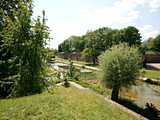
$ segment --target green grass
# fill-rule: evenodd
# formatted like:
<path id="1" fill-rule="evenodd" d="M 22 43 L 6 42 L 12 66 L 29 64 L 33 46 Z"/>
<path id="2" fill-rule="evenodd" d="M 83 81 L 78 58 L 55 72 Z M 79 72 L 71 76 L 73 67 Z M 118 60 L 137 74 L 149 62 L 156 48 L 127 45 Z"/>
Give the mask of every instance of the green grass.
<path id="1" fill-rule="evenodd" d="M 44 93 L 31 96 L 13 99 L 6 99 L 0 100 L 0 120 L 118 120 L 135 120 L 137 119 L 133 116 L 121 110 L 115 106 L 105 101 L 103 98 L 99 97 L 94 93 L 90 91 L 78 90 L 80 89 L 72 88 L 66 88 L 60 87 L 53 90 L 52 94 L 48 93 Z"/>
<path id="2" fill-rule="evenodd" d="M 75 82 L 86 88 L 88 88 L 98 93 L 99 94 L 100 94 L 110 99 L 111 95 L 111 89 L 106 88 L 103 86 L 99 84 L 95 84 L 85 80 L 78 80 L 80 81 L 75 80 L 74 82 Z"/>
<path id="3" fill-rule="evenodd" d="M 149 78 L 155 79 L 159 79 L 160 81 L 160 71 L 152 70 L 146 70 L 145 68 L 143 76 Z"/>
<path id="4" fill-rule="evenodd" d="M 97 80 L 98 78 L 97 77 L 97 73 L 95 72 L 84 72 L 80 73 L 80 75 L 81 79 L 92 80 Z"/>
<path id="5" fill-rule="evenodd" d="M 94 91 L 106 97 L 110 98 L 111 94 L 111 89 L 107 88 L 106 89 L 103 85 L 102 87 L 101 81 L 100 81 L 97 76 L 97 72 L 92 72 L 86 73 L 84 72 L 80 74 L 79 79 L 80 80 L 77 80 L 73 81 L 79 84 L 84 87 L 89 88 Z"/>

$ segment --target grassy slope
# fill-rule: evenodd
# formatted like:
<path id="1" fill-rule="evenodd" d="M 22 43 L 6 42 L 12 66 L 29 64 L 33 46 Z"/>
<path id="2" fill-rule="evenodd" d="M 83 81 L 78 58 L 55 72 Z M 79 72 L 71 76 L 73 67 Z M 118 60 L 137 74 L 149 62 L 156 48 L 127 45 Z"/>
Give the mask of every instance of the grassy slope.
<path id="1" fill-rule="evenodd" d="M 54 89 L 53 94 L 52 94 L 47 93 L 39 94 L 31 96 L 13 99 L 0 100 L 0 119 L 7 120 L 33 120 L 31 119 L 38 120 L 89 120 L 132 120 L 137 119 L 127 113 L 124 112 L 115 106 L 108 103 L 101 98 L 100 98 L 93 93 L 88 91 L 81 91 L 75 88 L 61 88 Z"/>
<path id="2" fill-rule="evenodd" d="M 159 79 L 160 79 L 160 71 L 152 70 L 144 70 L 144 76 L 148 78 Z"/>

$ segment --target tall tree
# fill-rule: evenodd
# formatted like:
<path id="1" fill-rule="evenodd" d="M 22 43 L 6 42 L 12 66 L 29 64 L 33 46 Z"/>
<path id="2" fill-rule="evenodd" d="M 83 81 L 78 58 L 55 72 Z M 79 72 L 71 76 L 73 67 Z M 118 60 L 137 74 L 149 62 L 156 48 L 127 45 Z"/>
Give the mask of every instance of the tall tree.
<path id="1" fill-rule="evenodd" d="M 68 38 L 58 46 L 59 53 L 60 52 L 80 52 L 84 49 L 85 43 L 85 41 L 81 38 L 83 37 L 77 36 L 72 36 Z"/>
<path id="2" fill-rule="evenodd" d="M 96 60 L 98 55 L 100 54 L 97 48 L 98 46 L 98 39 L 96 33 L 97 32 L 88 32 L 85 36 L 84 40 L 86 40 L 87 41 L 86 46 L 86 48 L 89 48 L 91 52 L 91 55 L 93 64 L 96 64 Z"/>
<path id="3" fill-rule="evenodd" d="M 17 11 L 21 9 L 22 2 L 28 6 L 29 4 L 29 0 L 28 1 L 16 0 L 11 0 L 5 1 L 7 0 L 1 0 L 0 3 L 0 57 L 0 90 L 1 88 L 0 96 L 4 96 L 3 97 L 7 96 L 12 92 L 14 88 L 19 75 L 18 74 L 19 60 L 16 54 L 15 48 L 16 40 L 17 40 L 15 36 L 17 29 L 18 31 L 17 23 L 19 19 L 19 16 L 16 14 L 18 13 Z M 22 14 L 22 11 L 21 12 Z"/>
<path id="4" fill-rule="evenodd" d="M 152 49 L 155 51 L 160 52 L 160 35 L 156 36 L 158 37 L 155 37 L 155 39 L 153 39 Z"/>
<path id="5" fill-rule="evenodd" d="M 121 40 L 120 38 L 121 42 L 125 42 L 128 43 L 129 46 L 136 45 L 140 45 L 141 43 L 141 36 L 138 29 L 132 26 L 128 26 L 128 27 L 121 30 L 120 29 L 121 36 L 120 34 Z"/>
<path id="6" fill-rule="evenodd" d="M 33 23 L 31 19 L 32 13 L 32 0 L 24 0 L 6 1 L 2 0 L 0 3 L 1 8 L 0 9 L 1 16 L 0 17 L 0 72 L 0 96 L 7 96 L 12 93 L 16 95 L 27 95 L 32 94 L 37 92 L 41 92 L 42 88 L 42 80 L 41 76 L 43 71 L 43 65 L 46 60 L 45 59 L 44 49 L 46 44 L 46 40 L 48 39 L 49 32 L 48 34 L 48 28 L 45 24 L 45 19 L 43 19 L 41 23 L 39 18 L 34 22 Z M 44 18 L 45 13 L 43 11 L 43 18 Z M 7 8 L 7 4 L 8 2 L 8 6 Z"/>

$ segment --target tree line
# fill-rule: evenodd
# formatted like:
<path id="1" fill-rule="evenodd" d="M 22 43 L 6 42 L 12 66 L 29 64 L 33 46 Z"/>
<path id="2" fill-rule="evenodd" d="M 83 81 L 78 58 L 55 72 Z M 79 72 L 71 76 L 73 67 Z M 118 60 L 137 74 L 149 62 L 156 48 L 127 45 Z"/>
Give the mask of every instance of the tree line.
<path id="1" fill-rule="evenodd" d="M 117 30 L 119 29 L 113 29 L 106 27 L 100 28 L 94 31 L 88 31 L 85 35 L 81 36 L 72 36 L 67 39 L 58 46 L 58 51 L 61 52 L 67 53 L 72 52 L 79 52 L 85 57 L 90 57 L 92 58 L 92 62 L 95 64 L 97 57 L 101 54 L 106 50 L 110 48 L 112 47 L 110 46 L 116 45 L 120 43 L 126 43 L 130 46 L 140 46 L 141 44 L 141 36 L 138 29 L 132 26 L 127 26 L 129 27 L 123 29 Z"/>
<path id="2" fill-rule="evenodd" d="M 143 49 L 144 47 L 146 51 L 159 52 L 160 52 L 160 34 L 155 37 L 156 38 L 151 37 L 146 41 L 143 42 Z"/>
<path id="3" fill-rule="evenodd" d="M 44 69 L 46 62 L 46 57 L 45 48 L 49 35 L 48 28 L 45 23 L 45 11 L 43 11 L 43 18 L 39 17 L 35 20 L 32 19 L 33 9 L 33 1 L 31 0 L 1 0 L 0 3 L 0 97 L 15 96 L 20 96 L 33 94 L 42 91 L 44 84 L 43 86 Z"/>

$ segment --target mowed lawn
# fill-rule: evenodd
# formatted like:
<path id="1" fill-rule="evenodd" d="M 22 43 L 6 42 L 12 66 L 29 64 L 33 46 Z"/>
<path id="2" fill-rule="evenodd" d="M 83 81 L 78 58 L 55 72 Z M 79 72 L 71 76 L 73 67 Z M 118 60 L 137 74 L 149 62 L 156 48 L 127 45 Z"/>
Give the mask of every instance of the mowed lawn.
<path id="1" fill-rule="evenodd" d="M 159 71 L 157 70 L 146 70 L 145 68 L 144 72 L 143 76 L 144 74 L 144 77 L 155 79 L 160 80 L 160 69 Z"/>
<path id="2" fill-rule="evenodd" d="M 117 107 L 105 101 L 103 98 L 99 97 L 94 93 L 90 91 L 80 90 L 76 88 L 71 87 L 69 88 L 60 87 L 53 90 L 52 94 L 47 92 L 45 93 L 20 98 L 12 99 L 6 99 L 0 100 L 0 120 L 135 120 L 137 119 L 133 116 L 121 110 Z"/>

